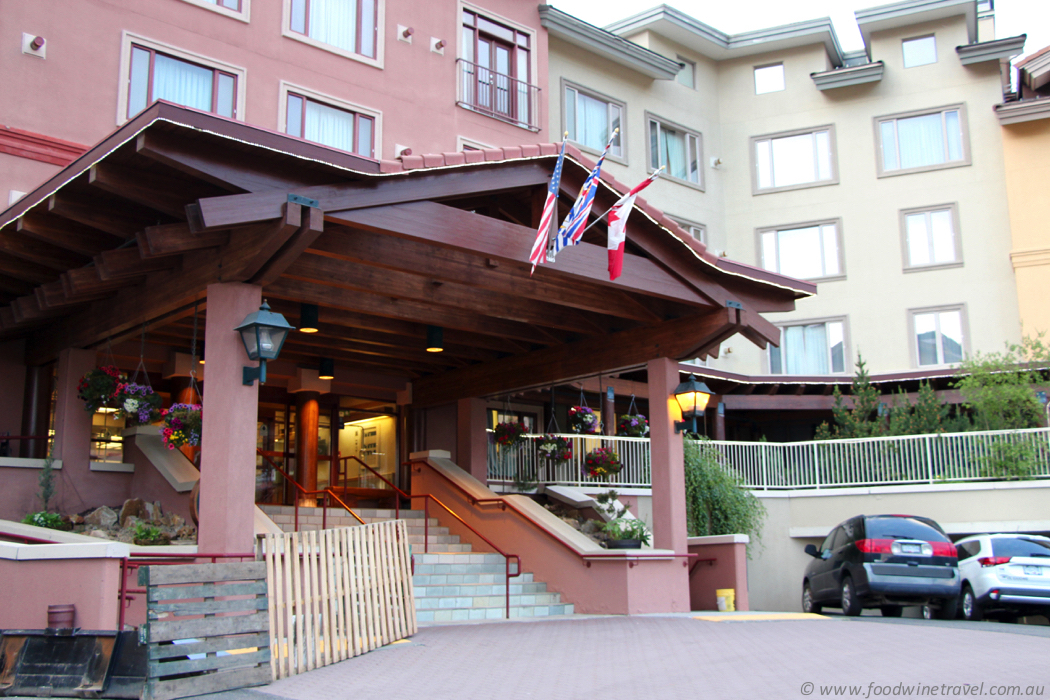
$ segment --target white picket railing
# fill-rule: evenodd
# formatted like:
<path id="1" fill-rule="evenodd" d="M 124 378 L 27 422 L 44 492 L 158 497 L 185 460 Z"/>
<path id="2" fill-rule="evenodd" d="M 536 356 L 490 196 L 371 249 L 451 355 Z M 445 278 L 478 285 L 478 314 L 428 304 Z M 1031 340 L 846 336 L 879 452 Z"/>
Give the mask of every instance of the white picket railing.
<path id="1" fill-rule="evenodd" d="M 1021 474 L 1033 478 L 1050 478 L 1050 428 L 1037 428 L 1024 430 L 977 432 L 784 443 L 713 441 L 705 443 L 721 455 L 727 469 L 739 476 L 746 487 L 758 490 L 781 489 L 814 489 L 859 486 L 975 481 L 1008 478 Z M 649 439 L 643 438 L 609 437 L 563 434 L 573 445 L 573 457 L 569 462 L 552 467 L 536 456 L 537 440 L 528 439 L 524 445 L 509 450 L 489 444 L 489 482 L 513 484 L 517 474 L 521 482 L 582 486 L 589 485 L 648 488 L 651 484 Z M 625 467 L 608 481 L 589 478 L 582 466 L 587 453 L 597 447 L 610 447 L 618 453 Z"/>
<path id="2" fill-rule="evenodd" d="M 516 479 L 523 485 L 533 483 L 579 486 L 589 485 L 649 488 L 651 484 L 649 439 L 645 438 L 617 437 L 597 435 L 559 434 L 558 437 L 568 439 L 572 446 L 572 458 L 563 464 L 552 465 L 538 455 L 537 446 L 542 435 L 527 435 L 527 440 L 522 444 L 509 449 L 489 442 L 488 455 L 488 479 L 490 483 L 514 484 Z M 596 479 L 588 476 L 584 467 L 584 460 L 590 451 L 600 447 L 610 447 L 616 452 L 623 466 L 620 472 L 606 479 Z"/>

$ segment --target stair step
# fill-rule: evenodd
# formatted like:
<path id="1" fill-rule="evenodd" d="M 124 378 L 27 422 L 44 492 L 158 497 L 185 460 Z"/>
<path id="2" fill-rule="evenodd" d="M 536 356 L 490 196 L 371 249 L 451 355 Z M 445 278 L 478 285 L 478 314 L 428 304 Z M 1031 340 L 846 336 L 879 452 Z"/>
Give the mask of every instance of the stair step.
<path id="1" fill-rule="evenodd" d="M 441 609 L 455 609 L 488 608 L 492 607 L 503 608 L 506 603 L 506 597 L 502 595 L 493 595 L 489 596 L 432 597 L 416 597 L 415 602 L 416 610 Z M 562 604 L 560 594 L 554 593 L 539 593 L 535 594 L 510 595 L 510 603 L 512 607 L 517 606 L 540 605 L 545 606 Z"/>
<path id="2" fill-rule="evenodd" d="M 413 585 L 422 587 L 453 585 L 484 584 L 493 584 L 502 586 L 506 576 L 502 572 L 498 573 L 467 573 L 445 574 L 417 574 L 413 576 Z M 519 576 L 511 578 L 512 585 L 534 583 L 533 573 L 524 573 Z"/>
<path id="3" fill-rule="evenodd" d="M 454 551 L 450 553 L 440 553 L 434 552 L 424 553 L 413 547 L 413 558 L 417 566 L 424 564 L 497 564 L 504 565 L 505 559 L 502 555 L 494 553 L 463 553 Z"/>
<path id="4" fill-rule="evenodd" d="M 456 609 L 420 610 L 416 613 L 418 623 L 424 626 L 437 623 L 488 619 L 493 620 L 504 619 L 506 614 L 505 609 L 502 605 L 500 607 Z M 510 610 L 510 618 L 533 617 L 542 617 L 558 615 L 571 615 L 574 611 L 574 605 L 562 603 L 553 605 L 536 605 L 512 606 Z"/>
<path id="5" fill-rule="evenodd" d="M 414 591 L 416 599 L 449 597 L 453 598 L 495 596 L 505 597 L 506 592 L 506 585 L 502 583 L 496 584 L 463 584 L 439 585 L 422 583 L 414 581 Z M 519 583 L 513 578 L 509 589 L 511 596 L 543 594 L 548 593 L 545 583 L 539 582 Z"/>

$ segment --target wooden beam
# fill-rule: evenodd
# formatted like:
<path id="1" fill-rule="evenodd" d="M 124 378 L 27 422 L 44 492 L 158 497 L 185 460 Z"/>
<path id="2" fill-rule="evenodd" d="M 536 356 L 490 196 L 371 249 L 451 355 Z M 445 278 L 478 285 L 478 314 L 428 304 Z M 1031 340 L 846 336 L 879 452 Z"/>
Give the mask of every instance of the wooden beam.
<path id="1" fill-rule="evenodd" d="M 143 259 L 138 246 L 105 251 L 95 257 L 95 266 L 98 270 L 100 278 L 105 281 L 138 276 L 175 268 L 180 264 L 180 260 L 176 258 L 157 258 Z"/>
<path id="2" fill-rule="evenodd" d="M 480 315 L 581 333 L 581 312 L 550 304 L 488 291 L 450 282 L 437 282 L 425 277 L 307 253 L 298 259 L 287 271 L 288 276 L 295 279 L 311 281 L 359 292 L 471 311 Z"/>
<path id="3" fill-rule="evenodd" d="M 0 291 L 9 294 L 13 294 L 19 296 L 32 293 L 34 285 L 25 281 L 16 279 L 6 275 L 0 274 Z"/>
<path id="4" fill-rule="evenodd" d="M 555 383 L 564 383 L 600 372 L 617 372 L 642 366 L 651 359 L 662 357 L 680 358 L 690 348 L 703 344 L 707 338 L 720 336 L 735 325 L 727 309 L 719 309 L 702 316 L 693 316 L 604 336 L 535 351 L 531 353 L 421 379 L 413 384 L 413 403 L 422 406 L 445 403 L 459 399 L 546 386 Z"/>
<path id="5" fill-rule="evenodd" d="M 536 231 L 519 225 L 494 219 L 433 202 L 416 202 L 347 212 L 325 213 L 328 220 L 426 242 L 532 268 L 528 261 Z M 607 269 L 608 255 L 604 247 L 583 243 L 560 251 L 556 265 L 541 265 L 535 272 L 537 279 L 554 277 L 578 280 L 608 288 L 663 298 L 697 307 L 710 307 L 709 300 L 645 257 L 626 255 L 623 274 L 615 281 L 608 280 Z"/>
<path id="6" fill-rule="evenodd" d="M 171 177 L 154 169 L 145 172 L 110 163 L 96 163 L 89 170 L 87 183 L 101 190 L 135 202 L 140 205 L 162 212 L 176 219 L 185 219 L 185 203 L 193 198 L 192 194 L 185 194 L 187 187 L 186 181 Z"/>
<path id="7" fill-rule="evenodd" d="M 120 238 L 122 241 L 132 236 L 152 219 L 156 220 L 157 216 L 144 211 L 136 205 L 124 204 L 118 207 L 100 198 L 90 198 L 75 195 L 67 188 L 50 196 L 47 202 L 48 212 L 61 217 Z"/>
<path id="8" fill-rule="evenodd" d="M 424 302 L 373 295 L 325 285 L 282 277 L 266 288 L 265 294 L 269 296 L 351 310 L 363 313 L 468 331 L 475 333 L 506 337 L 541 345 L 548 345 L 553 342 L 551 338 L 528 324 L 483 316 L 463 309 L 440 307 Z"/>
<path id="9" fill-rule="evenodd" d="M 481 256 L 452 248 L 435 246 L 423 240 L 392 236 L 363 229 L 344 226 L 332 226 L 311 246 L 310 251 L 336 258 L 394 270 L 407 271 L 434 279 L 571 307 L 582 310 L 610 314 L 638 321 L 650 322 L 664 320 L 650 308 L 628 294 L 621 294 L 566 278 L 554 276 L 530 277 L 528 265 L 502 262 L 496 258 Z"/>
<path id="10" fill-rule="evenodd" d="M 517 163 L 430 172 L 426 170 L 411 171 L 399 176 L 371 179 L 365 182 L 293 188 L 291 192 L 320 201 L 320 207 L 327 215 L 361 208 L 432 199 L 451 198 L 481 193 L 491 193 L 547 184 L 551 172 L 536 162 Z M 280 206 L 286 199 L 287 189 L 283 192 L 258 192 L 250 194 L 203 198 L 198 201 L 204 223 L 208 228 L 221 228 L 277 218 L 280 214 Z"/>
<path id="11" fill-rule="evenodd" d="M 31 283 L 35 285 L 53 281 L 59 277 L 60 273 L 52 268 L 22 260 L 14 260 L 0 256 L 0 274 L 13 279 Z"/>
<path id="12" fill-rule="evenodd" d="M 271 222 L 265 222 L 251 226 L 239 228 L 231 232 L 228 242 L 219 253 L 225 258 L 234 263 L 234 255 L 244 259 L 235 266 L 240 268 L 237 279 L 230 278 L 230 281 L 247 281 L 259 272 L 299 229 L 302 218 L 302 206 L 294 203 L 286 203 L 281 217 Z"/>
<path id="13" fill-rule="evenodd" d="M 179 255 L 184 253 L 223 246 L 229 243 L 229 231 L 216 231 L 201 233 L 192 233 L 186 223 L 173 223 L 146 227 L 139 237 L 139 248 L 144 258 L 149 258 L 174 255 Z"/>
<path id="14" fill-rule="evenodd" d="M 320 209 L 312 207 L 302 208 L 301 217 L 301 226 L 290 235 L 273 255 L 267 259 L 263 263 L 251 277 L 251 282 L 265 287 L 277 279 L 292 265 L 301 258 L 304 252 L 323 232 L 324 224 L 323 215 Z"/>
<path id="15" fill-rule="evenodd" d="M 0 252 L 7 254 L 25 261 L 41 265 L 59 271 L 64 271 L 69 268 L 82 266 L 89 261 L 88 257 L 43 242 L 31 236 L 20 235 L 11 228 L 0 233 Z"/>
<path id="16" fill-rule="evenodd" d="M 62 249 L 90 257 L 95 255 L 102 250 L 113 248 L 123 242 L 123 238 L 116 236 L 54 216 L 42 211 L 36 210 L 19 217 L 16 226 L 16 230 Z"/>

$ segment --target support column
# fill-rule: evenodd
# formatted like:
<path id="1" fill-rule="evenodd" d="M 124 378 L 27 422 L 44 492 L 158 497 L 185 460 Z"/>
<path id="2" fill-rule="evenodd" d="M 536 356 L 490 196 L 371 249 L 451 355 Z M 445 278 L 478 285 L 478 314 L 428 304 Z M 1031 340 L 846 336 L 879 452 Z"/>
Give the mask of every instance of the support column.
<path id="1" fill-rule="evenodd" d="M 319 416 L 319 393 L 315 391 L 301 391 L 296 394 L 297 398 L 296 427 L 296 478 L 306 491 L 316 491 L 318 487 L 317 465 Z M 301 498 L 300 505 L 316 506 L 316 497 L 310 496 Z"/>
<path id="2" fill-rule="evenodd" d="M 54 444 L 55 460 L 62 460 L 62 480 L 77 486 L 74 492 L 80 499 L 79 504 L 68 503 L 66 499 L 55 499 L 62 508 L 79 510 L 83 508 L 100 505 L 106 501 L 93 502 L 98 495 L 95 485 L 102 480 L 95 479 L 88 488 L 84 485 L 90 478 L 90 447 L 92 414 L 85 410 L 85 403 L 78 398 L 78 384 L 81 377 L 96 366 L 96 354 L 95 350 L 67 349 L 59 352 L 56 377 L 55 436 Z"/>
<path id="3" fill-rule="evenodd" d="M 722 400 L 723 396 L 713 396 L 712 401 L 713 405 L 708 405 L 713 412 L 713 419 L 714 423 L 713 432 L 713 439 L 717 441 L 723 441 L 726 439 L 725 426 L 725 406 Z"/>
<path id="4" fill-rule="evenodd" d="M 258 310 L 261 302 L 261 287 L 237 283 L 216 283 L 208 286 L 205 343 L 208 350 L 207 383 L 203 406 L 202 451 L 198 550 L 202 552 L 233 553 L 252 552 L 254 547 L 254 507 L 256 456 L 255 452 L 258 408 L 258 381 L 247 387 L 242 384 L 242 368 L 255 363 L 249 362 L 239 335 L 234 329 L 250 313 Z"/>
<path id="5" fill-rule="evenodd" d="M 26 367 L 26 382 L 24 388 L 24 399 L 21 428 L 21 435 L 46 435 L 49 427 L 53 364 Z M 20 457 L 41 459 L 47 456 L 47 439 L 39 440 L 22 440 L 18 448 Z"/>
<path id="6" fill-rule="evenodd" d="M 612 436 L 616 435 L 615 406 L 614 399 L 609 398 L 608 390 L 607 389 L 601 393 L 601 406 L 603 429 L 603 435 Z"/>
<path id="7" fill-rule="evenodd" d="M 680 411 L 672 395 L 680 382 L 677 362 L 667 358 L 648 361 L 650 428 L 653 527 L 654 533 L 654 547 L 658 549 L 669 549 L 681 554 L 687 553 L 687 529 L 684 472 L 684 451 L 682 435 L 674 433 L 674 422 L 680 419 Z"/>
<path id="8" fill-rule="evenodd" d="M 485 401 L 477 398 L 468 398 L 457 401 L 457 459 L 458 465 L 484 484 L 487 483 L 488 457 L 487 419 Z"/>

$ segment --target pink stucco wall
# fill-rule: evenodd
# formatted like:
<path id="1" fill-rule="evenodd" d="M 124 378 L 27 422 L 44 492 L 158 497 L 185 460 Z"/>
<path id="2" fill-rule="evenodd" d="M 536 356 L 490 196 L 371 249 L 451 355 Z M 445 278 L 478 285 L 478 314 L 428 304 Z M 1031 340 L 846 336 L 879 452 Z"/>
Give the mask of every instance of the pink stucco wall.
<path id="1" fill-rule="evenodd" d="M 747 579 L 747 565 L 746 544 L 741 542 L 732 542 L 708 544 L 696 544 L 690 541 L 689 552 L 697 554 L 699 559 L 716 559 L 714 563 L 698 562 L 692 572 L 689 578 L 691 610 L 717 610 L 717 602 L 716 589 L 735 589 L 735 608 L 739 611 L 749 611 Z"/>
<path id="2" fill-rule="evenodd" d="M 116 558 L 35 560 L 21 561 L 0 558 L 0 581 L 4 581 L 0 617 L 0 629 L 42 629 L 47 627 L 47 605 L 73 603 L 76 607 L 75 626 L 85 629 L 108 630 L 117 629 L 118 615 L 118 600 L 121 560 Z"/>
<path id="3" fill-rule="evenodd" d="M 411 147 L 415 154 L 457 150 L 457 135 L 497 147 L 547 141 L 547 33 L 540 26 L 535 0 L 486 0 L 472 4 L 493 16 L 534 30 L 535 73 L 530 81 L 541 88 L 537 112 L 543 130 L 537 133 L 456 107 L 456 64 L 461 5 L 453 0 L 378 0 L 386 19 L 381 29 L 385 41 L 381 69 L 281 35 L 284 0 L 251 0 L 249 24 L 181 0 L 108 0 L 104 2 L 72 3 L 62 0 L 5 3 L 4 22 L 11 42 L 18 42 L 23 31 L 46 38 L 47 59 L 23 55 L 14 43 L 0 54 L 0 70 L 7 92 L 20 98 L 0 101 L 0 124 L 87 145 L 95 143 L 117 127 L 122 30 L 129 31 L 183 50 L 245 68 L 247 77 L 243 121 L 272 130 L 279 130 L 280 80 L 381 113 L 382 139 L 377 156 L 392 159 L 395 143 Z M 41 163 L 18 172 L 0 168 L 0 193 L 6 198 L 7 189 L 31 190 L 40 180 Z M 414 28 L 413 43 L 398 40 L 398 24 Z M 444 56 L 430 51 L 430 37 L 445 40 Z"/>

